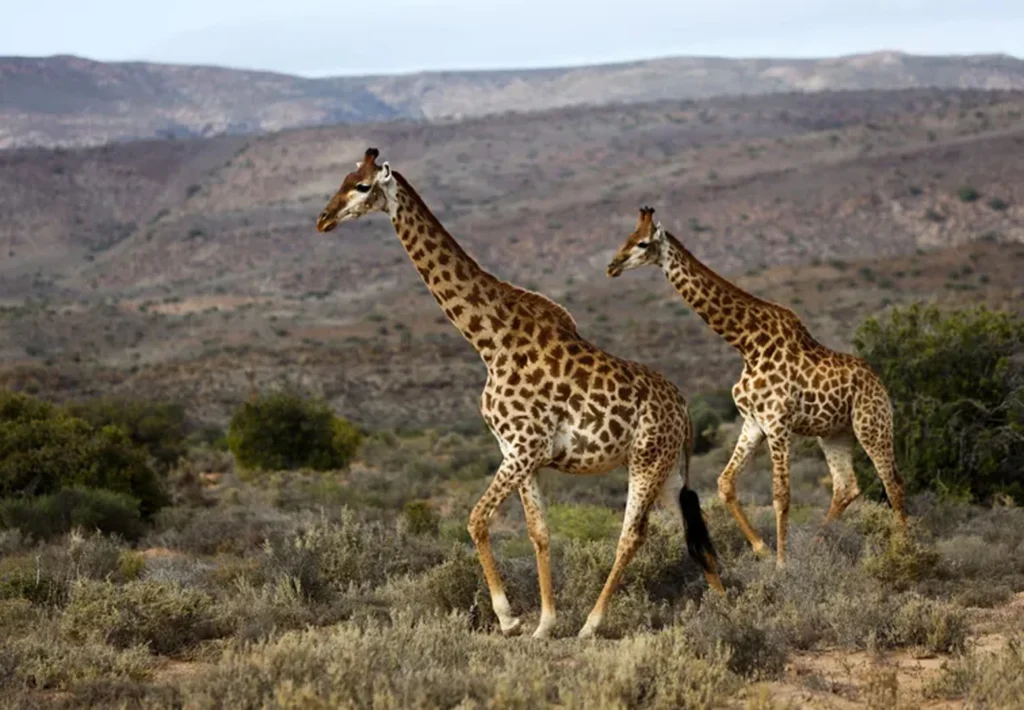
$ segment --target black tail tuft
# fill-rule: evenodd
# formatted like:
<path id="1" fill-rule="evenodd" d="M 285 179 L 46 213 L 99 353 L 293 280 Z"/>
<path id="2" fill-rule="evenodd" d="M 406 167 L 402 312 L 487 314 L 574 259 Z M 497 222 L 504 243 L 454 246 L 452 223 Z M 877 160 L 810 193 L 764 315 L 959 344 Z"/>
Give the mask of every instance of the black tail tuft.
<path id="1" fill-rule="evenodd" d="M 717 556 L 700 505 L 699 498 L 696 492 L 685 486 L 680 490 L 679 499 L 683 520 L 684 532 L 688 553 L 706 572 L 717 573 Z"/>

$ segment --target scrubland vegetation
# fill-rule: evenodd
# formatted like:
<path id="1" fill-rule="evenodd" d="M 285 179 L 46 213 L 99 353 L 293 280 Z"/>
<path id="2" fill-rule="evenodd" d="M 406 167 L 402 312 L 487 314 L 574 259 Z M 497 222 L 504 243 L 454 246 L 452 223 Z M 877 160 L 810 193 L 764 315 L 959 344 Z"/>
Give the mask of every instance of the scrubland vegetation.
<path id="1" fill-rule="evenodd" d="M 1019 319 L 986 311 L 946 314 L 906 308 L 862 325 L 856 343 L 890 386 L 897 410 L 900 461 L 911 491 L 909 535 L 897 534 L 890 509 L 870 492 L 837 523 L 819 532 L 829 495 L 826 465 L 811 442 L 795 451 L 790 562 L 784 570 L 754 557 L 731 517 L 712 493 L 738 431 L 734 410 L 721 392 L 690 397 L 703 443 L 693 473 L 724 568 L 725 599 L 709 593 L 670 517 L 658 518 L 612 603 L 599 639 L 582 643 L 574 638 L 610 570 L 625 496 L 625 474 L 576 478 L 544 471 L 559 619 L 552 641 L 501 637 L 465 526 L 467 514 L 499 460 L 496 445 L 476 422 L 431 431 L 359 431 L 317 402 L 275 392 L 241 405 L 224 433 L 193 422 L 189 413 L 166 403 L 85 401 L 61 407 L 7 392 L 0 401 L 0 707 L 462 708 L 505 707 L 639 708 L 808 706 L 835 699 L 879 707 L 913 707 L 949 699 L 980 707 L 1012 707 L 1024 691 L 1024 613 L 1010 614 L 1024 587 L 1024 513 L 1021 509 L 1024 329 Z M 534 557 L 517 502 L 511 501 L 496 516 L 492 537 L 513 608 L 528 625 L 540 616 Z M 774 525 L 766 458 L 762 453 L 738 483 L 755 525 L 772 544 Z M 859 654 L 871 659 L 870 669 L 848 683 L 823 670 L 794 676 L 793 663 L 812 656 L 842 660 Z M 944 658 L 924 684 L 902 685 L 893 658 Z M 982 633 L 1000 643 L 977 646 Z"/>

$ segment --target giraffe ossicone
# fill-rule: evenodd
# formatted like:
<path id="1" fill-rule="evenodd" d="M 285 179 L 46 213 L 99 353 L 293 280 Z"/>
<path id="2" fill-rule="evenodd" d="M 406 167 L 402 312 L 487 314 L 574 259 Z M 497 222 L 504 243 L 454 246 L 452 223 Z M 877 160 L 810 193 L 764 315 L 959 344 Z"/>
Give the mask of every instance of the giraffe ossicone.
<path id="1" fill-rule="evenodd" d="M 629 479 L 624 520 L 613 567 L 580 635 L 594 634 L 626 567 L 646 535 L 648 516 L 659 499 L 683 526 L 691 556 L 702 566 L 710 587 L 722 592 L 714 549 L 695 493 L 688 489 L 693 430 L 685 400 L 672 382 L 646 366 L 610 355 L 581 336 L 569 311 L 543 295 L 506 283 L 486 271 L 460 247 L 401 174 L 375 162 L 380 152 L 370 148 L 356 171 L 345 176 L 341 185 L 316 220 L 319 232 L 330 232 L 341 223 L 377 211 L 388 214 L 408 257 L 447 318 L 478 352 L 489 372 L 480 403 L 480 413 L 499 443 L 504 457 L 493 479 L 470 515 L 468 529 L 475 544 L 502 632 L 517 633 L 521 622 L 513 615 L 489 543 L 489 523 L 498 506 L 515 491 L 519 493 L 536 556 L 541 597 L 540 622 L 533 636 L 549 636 L 556 619 L 550 567 L 550 541 L 537 474 L 544 467 L 574 474 L 598 474 L 626 465 Z"/>
<path id="2" fill-rule="evenodd" d="M 790 496 L 789 453 L 793 435 L 816 437 L 825 456 L 833 481 L 832 501 L 824 522 L 837 518 L 860 494 L 853 467 L 854 444 L 859 441 L 874 465 L 898 520 L 906 525 L 903 485 L 893 454 L 893 409 L 884 385 L 864 359 L 830 349 L 814 339 L 794 311 L 751 295 L 702 263 L 682 243 L 653 220 L 654 209 L 642 207 L 636 227 L 608 265 L 607 274 L 614 278 L 631 269 L 647 265 L 660 267 L 681 296 L 709 326 L 741 354 L 745 366 L 731 393 L 744 422 L 732 456 L 718 479 L 719 494 L 757 554 L 767 554 L 767 546 L 748 521 L 737 498 L 735 482 L 758 446 L 766 440 L 771 454 L 773 477 L 773 506 L 776 513 L 778 565 L 784 564 Z"/>

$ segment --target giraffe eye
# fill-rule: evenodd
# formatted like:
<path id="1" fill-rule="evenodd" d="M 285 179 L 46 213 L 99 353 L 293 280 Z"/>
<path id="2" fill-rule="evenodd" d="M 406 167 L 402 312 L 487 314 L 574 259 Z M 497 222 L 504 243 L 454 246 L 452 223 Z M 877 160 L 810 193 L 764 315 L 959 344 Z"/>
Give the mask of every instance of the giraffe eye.
<path id="1" fill-rule="evenodd" d="M 355 188 L 358 192 L 365 193 L 369 192 L 372 186 L 365 184 L 357 184 Z"/>
<path id="2" fill-rule="evenodd" d="M 637 247 L 641 249 L 645 249 L 649 246 L 649 242 L 647 241 L 641 241 L 637 243 Z"/>

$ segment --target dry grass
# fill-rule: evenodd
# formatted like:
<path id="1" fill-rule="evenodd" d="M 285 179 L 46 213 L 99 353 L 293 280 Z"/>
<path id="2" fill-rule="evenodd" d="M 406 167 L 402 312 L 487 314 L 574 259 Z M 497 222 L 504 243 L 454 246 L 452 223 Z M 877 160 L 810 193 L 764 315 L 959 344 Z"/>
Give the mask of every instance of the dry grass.
<path id="1" fill-rule="evenodd" d="M 436 466 L 445 471 L 466 466 L 449 458 L 454 441 L 428 431 L 394 436 L 387 467 L 374 467 L 378 481 L 357 475 L 346 496 L 318 496 L 336 474 L 282 474 L 243 484 L 229 472 L 162 516 L 156 528 L 136 546 L 82 534 L 41 546 L 4 532 L 0 568 L 0 685 L 10 707 L 104 706 L 181 707 L 533 707 L 666 708 L 737 704 L 764 708 L 794 692 L 879 705 L 897 689 L 901 699 L 925 697 L 908 681 L 899 656 L 951 658 L 946 674 L 932 673 L 926 693 L 999 706 L 1002 673 L 1013 675 L 1015 658 L 1008 650 L 995 671 L 971 652 L 975 617 L 988 612 L 968 605 L 981 587 L 1004 589 L 1007 596 L 1024 588 L 1024 515 L 1014 508 L 983 509 L 914 499 L 916 524 L 908 541 L 899 541 L 888 509 L 862 500 L 820 538 L 816 529 L 822 510 L 809 510 L 792 526 L 791 563 L 782 571 L 752 555 L 725 510 L 705 494 L 707 515 L 725 567 L 726 598 L 708 594 L 702 575 L 687 561 L 681 536 L 665 517 L 653 520 L 652 534 L 629 569 L 598 640 L 584 643 L 574 639 L 611 566 L 622 500 L 614 479 L 544 481 L 554 501 L 587 499 L 588 504 L 552 503 L 553 558 L 559 619 L 553 640 L 505 639 L 498 632 L 475 555 L 464 534 L 464 501 L 484 487 L 483 475 L 454 481 L 422 473 L 424 450 L 437 452 Z M 496 549 L 514 609 L 528 625 L 538 620 L 539 605 L 532 548 L 524 536 L 518 506 L 507 505 L 494 524 Z M 428 508 L 441 523 L 414 529 L 402 504 L 349 507 L 382 484 L 397 487 L 426 479 Z M 852 671 L 850 683 L 794 679 L 791 668 L 814 667 L 813 659 L 853 657 L 892 658 L 892 670 Z M 812 456 L 800 464 L 806 473 L 793 479 L 796 501 L 819 486 Z M 751 519 L 771 540 L 771 509 L 754 505 Z M 457 446 L 483 447 L 483 436 L 464 431 Z M 721 453 L 713 450 L 699 465 L 712 470 Z"/>

